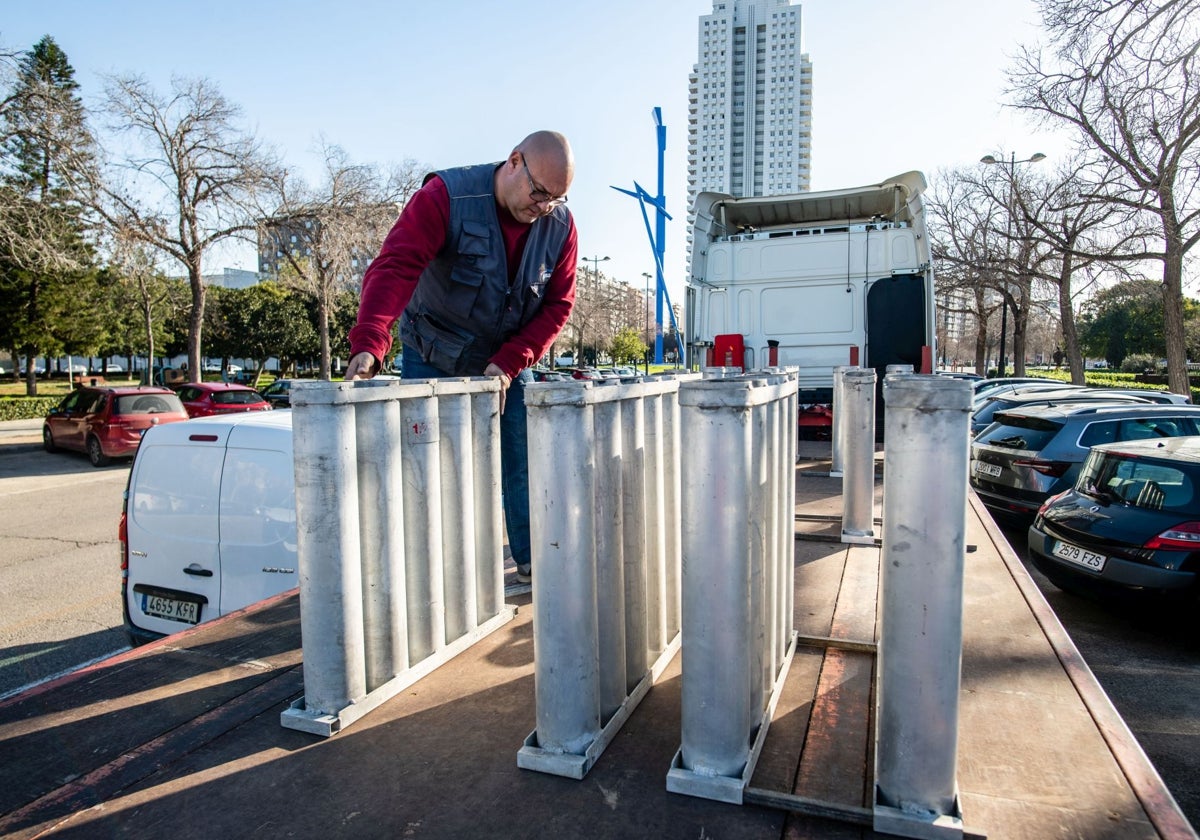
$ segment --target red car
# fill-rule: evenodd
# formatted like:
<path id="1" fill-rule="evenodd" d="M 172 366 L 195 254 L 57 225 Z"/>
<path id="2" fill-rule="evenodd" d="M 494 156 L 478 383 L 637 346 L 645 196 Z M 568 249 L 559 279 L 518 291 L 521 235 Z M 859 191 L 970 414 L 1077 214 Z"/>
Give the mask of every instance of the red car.
<path id="1" fill-rule="evenodd" d="M 177 388 L 176 392 L 190 418 L 255 411 L 271 410 L 272 406 L 255 390 L 245 385 L 217 382 L 187 383 Z"/>
<path id="2" fill-rule="evenodd" d="M 162 387 L 81 387 L 71 392 L 46 417 L 43 427 L 43 446 L 48 453 L 63 448 L 87 453 L 92 464 L 98 467 L 106 465 L 112 458 L 132 456 L 137 451 L 143 432 L 157 424 L 185 421 L 188 415 L 176 393 Z"/>

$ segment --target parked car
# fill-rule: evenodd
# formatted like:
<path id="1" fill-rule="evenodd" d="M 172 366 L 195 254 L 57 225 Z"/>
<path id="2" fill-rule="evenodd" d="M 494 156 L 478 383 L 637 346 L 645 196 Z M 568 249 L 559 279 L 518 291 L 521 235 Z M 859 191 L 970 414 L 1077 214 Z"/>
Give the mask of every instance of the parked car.
<path id="1" fill-rule="evenodd" d="M 969 482 L 984 504 L 998 513 L 1029 520 L 1048 497 L 1072 486 L 1091 447 L 1111 442 L 1184 436 L 1200 434 L 1200 407 L 1145 404 L 1068 403 L 1000 412 L 993 423 L 971 443 Z"/>
<path id="2" fill-rule="evenodd" d="M 580 380 L 600 380 L 604 378 L 595 368 L 570 368 L 563 371 L 568 372 L 572 378 Z"/>
<path id="3" fill-rule="evenodd" d="M 125 627 L 135 645 L 207 621 L 297 586 L 298 581 L 291 411 L 283 411 L 205 418 L 148 431 L 132 465 L 119 526 L 122 560 L 122 592 Z"/>
<path id="4" fill-rule="evenodd" d="M 976 382 L 980 382 L 984 381 L 984 377 L 978 374 L 964 371 L 936 370 L 935 374 L 952 378 L 961 379 Z"/>
<path id="5" fill-rule="evenodd" d="M 1115 395 L 1125 395 L 1134 396 L 1154 403 L 1183 405 L 1190 404 L 1190 397 L 1166 391 L 1149 389 L 1117 389 L 1105 388 L 1104 392 Z"/>
<path id="6" fill-rule="evenodd" d="M 638 375 L 638 371 L 634 368 L 630 366 L 617 366 L 613 368 L 615 375 L 622 377 L 633 377 Z"/>
<path id="7" fill-rule="evenodd" d="M 1010 390 L 1014 386 L 1019 386 L 1025 384 L 1056 384 L 1061 387 L 1070 384 L 1058 380 L 1050 379 L 1046 377 L 1004 377 L 1000 378 L 981 379 L 972 383 L 973 395 L 978 397 L 987 392 L 1003 393 L 1004 390 Z"/>
<path id="8" fill-rule="evenodd" d="M 274 408 L 286 408 L 290 407 L 290 394 L 292 383 L 296 380 L 288 379 L 277 379 L 258 393 Z"/>
<path id="9" fill-rule="evenodd" d="M 1094 593 L 1156 594 L 1183 595 L 1195 600 L 1200 593 L 1200 437 L 1179 437 L 1166 440 L 1141 440 L 1100 445 L 1092 449 L 1072 488 L 1046 501 L 1028 532 L 1029 559 L 1059 588 Z"/>
<path id="10" fill-rule="evenodd" d="M 120 364 L 109 362 L 103 365 L 101 371 L 104 374 L 124 374 L 127 372 Z"/>
<path id="11" fill-rule="evenodd" d="M 978 410 L 991 399 L 1029 393 L 1074 390 L 1081 390 L 1086 386 L 1078 386 L 1054 380 L 1043 380 L 1035 382 L 1016 382 L 999 385 L 975 393 L 972 399 L 972 410 Z"/>
<path id="12" fill-rule="evenodd" d="M 1034 386 L 1032 390 L 1023 388 L 994 396 L 990 395 L 972 412 L 970 434 L 976 436 L 990 425 L 998 412 L 1042 405 L 1052 405 L 1073 402 L 1109 402 L 1150 403 L 1150 400 L 1101 388 L 1070 387 L 1053 389 L 1046 389 Z"/>
<path id="13" fill-rule="evenodd" d="M 152 427 L 187 420 L 188 415 L 177 395 L 168 389 L 159 387 L 101 387 L 87 386 L 72 391 L 47 416 L 43 425 L 43 446 L 48 453 L 63 449 L 85 452 L 94 466 L 104 466 L 114 458 L 131 456 L 136 452 L 143 434 Z"/>
<path id="14" fill-rule="evenodd" d="M 253 389 L 245 385 L 217 382 L 205 382 L 201 383 L 187 383 L 177 388 L 177 393 L 190 417 L 202 417 L 234 413 L 271 410 L 272 405 Z"/>
<path id="15" fill-rule="evenodd" d="M 569 373 L 562 371 L 554 370 L 550 370 L 543 368 L 532 368 L 532 374 L 535 382 L 556 381 L 565 381 L 572 378 Z"/>

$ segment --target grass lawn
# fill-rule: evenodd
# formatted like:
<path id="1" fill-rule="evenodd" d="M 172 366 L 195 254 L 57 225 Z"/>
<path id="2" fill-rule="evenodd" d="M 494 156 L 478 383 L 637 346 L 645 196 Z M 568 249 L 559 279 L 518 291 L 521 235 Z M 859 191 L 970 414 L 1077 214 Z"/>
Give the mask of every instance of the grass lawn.
<path id="1" fill-rule="evenodd" d="M 37 397 L 61 397 L 69 393 L 71 387 L 66 379 L 48 379 L 38 378 L 37 383 Z M 5 378 L 0 383 L 0 397 L 23 397 L 27 395 L 25 381 L 14 382 L 9 378 Z M 135 379 L 110 377 L 104 377 L 105 383 L 113 385 L 132 385 L 137 383 Z"/>

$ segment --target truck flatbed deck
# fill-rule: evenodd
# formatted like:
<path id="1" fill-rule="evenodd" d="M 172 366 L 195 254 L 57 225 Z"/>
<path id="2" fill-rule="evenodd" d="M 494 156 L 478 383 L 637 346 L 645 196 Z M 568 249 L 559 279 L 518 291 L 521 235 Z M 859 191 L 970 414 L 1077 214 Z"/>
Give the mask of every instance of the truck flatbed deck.
<path id="1" fill-rule="evenodd" d="M 298 598 L 294 592 L 93 665 L 0 703 L 0 835 L 13 838 L 52 837 L 208 838 L 245 837 L 866 838 L 880 836 L 853 818 L 872 802 L 872 704 L 880 548 L 838 542 L 841 482 L 828 476 L 828 444 L 803 444 L 797 473 L 795 624 L 806 642 L 798 648 L 747 798 L 765 804 L 731 805 L 666 792 L 665 777 L 680 738 L 679 656 L 586 777 L 580 782 L 518 769 L 515 753 L 534 725 L 532 610 L 528 593 L 510 596 L 517 618 L 339 734 L 325 739 L 281 727 L 280 712 L 303 692 Z M 968 514 L 963 663 L 958 760 L 960 798 L 967 835 L 997 838 L 1171 838 L 1196 836 L 988 515 L 974 500 Z M 769 803 L 792 796 L 833 807 L 837 820 L 786 811 Z"/>

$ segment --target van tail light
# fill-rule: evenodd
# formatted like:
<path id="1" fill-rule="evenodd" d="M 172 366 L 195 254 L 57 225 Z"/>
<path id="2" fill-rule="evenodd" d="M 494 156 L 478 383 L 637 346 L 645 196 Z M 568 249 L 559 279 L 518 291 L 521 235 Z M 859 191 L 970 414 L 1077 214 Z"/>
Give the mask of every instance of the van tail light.
<path id="1" fill-rule="evenodd" d="M 1052 461 L 1037 459 L 1016 459 L 1012 462 L 1014 467 L 1026 467 L 1042 474 L 1053 477 L 1061 477 L 1071 466 L 1070 462 Z"/>
<path id="2" fill-rule="evenodd" d="M 1176 525 L 1164 531 L 1147 541 L 1143 547 L 1150 550 L 1158 550 L 1162 549 L 1195 551 L 1200 549 L 1200 522 L 1192 521 Z"/>
<path id="3" fill-rule="evenodd" d="M 1042 516 L 1049 507 L 1067 494 L 1070 490 L 1064 490 L 1047 498 L 1038 509 L 1037 516 Z"/>
<path id="4" fill-rule="evenodd" d="M 118 535 L 120 546 L 120 566 L 122 578 L 128 578 L 128 540 L 127 515 L 124 509 L 121 514 L 119 522 Z"/>

